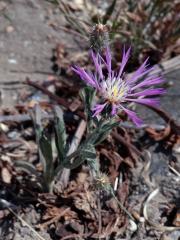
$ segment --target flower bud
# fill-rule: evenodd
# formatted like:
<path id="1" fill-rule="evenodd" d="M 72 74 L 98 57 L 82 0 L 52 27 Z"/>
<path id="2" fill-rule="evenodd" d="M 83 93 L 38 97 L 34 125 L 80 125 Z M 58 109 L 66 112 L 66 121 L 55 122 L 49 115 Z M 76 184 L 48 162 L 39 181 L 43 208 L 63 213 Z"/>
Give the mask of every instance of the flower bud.
<path id="1" fill-rule="evenodd" d="M 90 34 L 90 46 L 95 52 L 99 52 L 103 50 L 102 49 L 108 46 L 109 42 L 109 27 L 106 25 L 104 25 L 100 23 L 99 23 L 94 26 L 93 26 L 92 30 Z"/>

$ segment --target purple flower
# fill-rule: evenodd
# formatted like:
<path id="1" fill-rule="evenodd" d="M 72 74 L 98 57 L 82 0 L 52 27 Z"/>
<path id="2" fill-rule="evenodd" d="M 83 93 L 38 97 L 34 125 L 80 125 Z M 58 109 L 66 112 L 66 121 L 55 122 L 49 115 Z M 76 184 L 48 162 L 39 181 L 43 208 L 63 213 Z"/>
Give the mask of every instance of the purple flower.
<path id="1" fill-rule="evenodd" d="M 93 116 L 100 114 L 106 106 L 111 106 L 111 114 L 114 115 L 116 114 L 118 110 L 123 110 L 129 117 L 137 126 L 141 124 L 142 120 L 138 117 L 136 113 L 126 108 L 123 103 L 133 102 L 145 105 L 153 106 L 157 106 L 159 103 L 159 99 L 155 96 L 164 94 L 165 90 L 162 88 L 153 88 L 153 86 L 159 84 L 163 82 L 162 78 L 154 75 L 148 77 L 147 75 L 151 72 L 153 68 L 149 68 L 147 63 L 149 59 L 146 59 L 142 65 L 127 79 L 124 76 L 124 69 L 128 61 L 130 54 L 130 47 L 126 52 L 124 47 L 123 53 L 122 62 L 117 73 L 113 71 L 111 65 L 111 54 L 109 48 L 106 47 L 105 58 L 91 51 L 91 54 L 96 70 L 94 74 L 91 72 L 86 71 L 82 68 L 76 66 L 72 68 L 81 78 L 83 80 L 90 86 L 97 90 L 103 100 L 101 104 L 97 104 L 93 109 L 94 113 Z M 104 64 L 107 70 L 107 75 L 103 75 L 102 67 Z M 145 80 L 141 81 L 142 77 Z"/>

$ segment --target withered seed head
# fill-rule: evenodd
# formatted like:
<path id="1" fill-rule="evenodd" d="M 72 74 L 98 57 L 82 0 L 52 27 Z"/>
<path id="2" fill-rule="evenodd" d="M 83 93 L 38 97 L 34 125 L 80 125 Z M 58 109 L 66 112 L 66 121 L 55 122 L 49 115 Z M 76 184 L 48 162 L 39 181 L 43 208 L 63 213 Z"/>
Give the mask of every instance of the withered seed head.
<path id="1" fill-rule="evenodd" d="M 98 188 L 106 191 L 109 192 L 110 188 L 110 183 L 109 179 L 107 175 L 103 173 L 99 173 L 99 174 L 95 179 L 95 186 Z"/>

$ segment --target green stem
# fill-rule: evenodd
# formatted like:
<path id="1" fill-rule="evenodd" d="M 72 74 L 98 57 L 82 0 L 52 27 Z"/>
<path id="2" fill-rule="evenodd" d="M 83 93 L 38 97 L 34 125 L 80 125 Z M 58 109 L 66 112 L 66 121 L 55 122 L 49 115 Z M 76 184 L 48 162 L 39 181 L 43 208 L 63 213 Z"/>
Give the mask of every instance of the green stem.
<path id="1" fill-rule="evenodd" d="M 124 206 L 117 198 L 115 195 L 114 191 L 111 187 L 111 193 L 114 198 L 117 202 L 119 206 L 128 216 L 131 220 L 135 221 L 134 217 L 131 215 L 131 214 Z"/>

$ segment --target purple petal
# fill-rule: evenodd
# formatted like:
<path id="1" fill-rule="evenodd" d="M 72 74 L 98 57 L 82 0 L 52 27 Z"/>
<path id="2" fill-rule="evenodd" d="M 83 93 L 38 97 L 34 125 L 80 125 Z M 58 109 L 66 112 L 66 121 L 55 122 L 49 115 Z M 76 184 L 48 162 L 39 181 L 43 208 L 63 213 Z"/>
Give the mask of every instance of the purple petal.
<path id="1" fill-rule="evenodd" d="M 106 50 L 106 66 L 109 74 L 109 78 L 111 75 L 111 55 L 109 47 L 107 47 Z"/>
<path id="2" fill-rule="evenodd" d="M 134 99 L 126 98 L 125 100 L 132 102 L 134 102 L 145 105 L 152 106 L 158 106 L 159 104 L 159 99 L 155 98 L 149 99 L 145 98 L 139 99 Z"/>
<path id="3" fill-rule="evenodd" d="M 166 93 L 166 90 L 162 88 L 159 88 L 155 89 L 146 89 L 140 92 L 135 93 L 127 95 L 130 96 L 136 97 L 145 96 L 150 96 L 157 95 L 161 95 Z"/>
<path id="4" fill-rule="evenodd" d="M 92 109 L 94 112 L 93 117 L 96 116 L 103 111 L 104 107 L 108 104 L 106 103 L 102 104 L 98 104 Z"/>
<path id="5" fill-rule="evenodd" d="M 164 82 L 164 80 L 160 77 L 156 77 L 152 78 L 154 77 L 150 77 L 146 79 L 133 87 L 131 90 L 134 90 L 138 88 L 149 86 L 156 85 Z"/>
<path id="6" fill-rule="evenodd" d="M 111 79 L 114 79 L 115 75 L 115 73 L 112 69 L 111 74 Z"/>
<path id="7" fill-rule="evenodd" d="M 101 64 L 101 59 L 99 55 L 100 54 L 95 54 L 92 50 L 91 52 L 91 56 L 93 60 L 96 70 L 98 73 L 100 78 L 103 80 L 104 77 L 103 76 Z"/>
<path id="8" fill-rule="evenodd" d="M 85 81 L 85 82 L 91 86 L 96 87 L 94 88 L 98 87 L 95 85 L 97 85 L 93 78 L 90 76 L 89 75 L 85 70 L 76 66 L 75 67 L 71 67 L 71 69 L 79 75 L 81 79 Z"/>
<path id="9" fill-rule="evenodd" d="M 121 65 L 118 76 L 118 78 L 120 78 L 122 74 L 126 64 L 127 64 L 127 60 L 128 61 L 131 49 L 131 47 L 129 48 L 127 52 L 125 52 L 125 46 L 123 50 L 123 55 Z"/>
<path id="10" fill-rule="evenodd" d="M 112 104 L 112 108 L 111 113 L 112 116 L 116 115 L 118 106 L 114 104 Z"/>
<path id="11" fill-rule="evenodd" d="M 139 118 L 136 113 L 130 110 L 123 107 L 122 106 L 121 104 L 122 109 L 126 112 L 129 117 L 136 125 L 137 126 L 143 125 L 141 124 L 143 123 L 142 119 Z"/>
<path id="12" fill-rule="evenodd" d="M 129 83 L 133 83 L 137 81 L 138 79 L 142 77 L 146 74 L 153 70 L 154 68 L 155 67 L 147 68 L 148 57 L 144 62 L 136 71 L 132 76 L 127 82 Z"/>
<path id="13" fill-rule="evenodd" d="M 90 71 L 88 71 L 88 74 L 95 83 L 96 85 L 96 87 L 99 91 L 100 87 L 100 86 L 96 76 Z"/>

